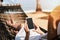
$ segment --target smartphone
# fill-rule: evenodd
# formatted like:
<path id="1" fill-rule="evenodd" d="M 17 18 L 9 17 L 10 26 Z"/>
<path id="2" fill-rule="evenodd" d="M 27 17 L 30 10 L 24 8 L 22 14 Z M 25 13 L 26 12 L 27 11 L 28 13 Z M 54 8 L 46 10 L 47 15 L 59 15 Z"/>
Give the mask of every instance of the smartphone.
<path id="1" fill-rule="evenodd" d="M 34 27 L 33 23 L 32 18 L 27 18 L 27 22 L 28 26 L 29 29 L 33 29 Z"/>

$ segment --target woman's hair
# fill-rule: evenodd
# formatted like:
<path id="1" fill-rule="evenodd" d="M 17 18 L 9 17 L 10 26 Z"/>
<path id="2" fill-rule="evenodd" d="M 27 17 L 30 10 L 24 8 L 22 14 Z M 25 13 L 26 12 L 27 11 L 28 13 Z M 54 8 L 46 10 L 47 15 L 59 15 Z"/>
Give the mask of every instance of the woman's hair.
<path id="1" fill-rule="evenodd" d="M 13 28 L 10 27 L 5 24 L 4 24 L 2 20 L 0 20 L 0 40 L 14 40 L 15 39 L 15 35 L 17 35 L 13 32 Z"/>

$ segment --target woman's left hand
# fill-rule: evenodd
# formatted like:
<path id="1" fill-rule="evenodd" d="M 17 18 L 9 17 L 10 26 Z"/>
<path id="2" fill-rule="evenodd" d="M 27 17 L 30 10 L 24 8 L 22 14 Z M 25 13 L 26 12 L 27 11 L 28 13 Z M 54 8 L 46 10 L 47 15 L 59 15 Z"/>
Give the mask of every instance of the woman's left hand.
<path id="1" fill-rule="evenodd" d="M 43 34 L 44 34 L 40 29 L 38 25 L 37 27 L 34 23 L 34 29 L 36 30 L 32 30 L 42 35 Z"/>

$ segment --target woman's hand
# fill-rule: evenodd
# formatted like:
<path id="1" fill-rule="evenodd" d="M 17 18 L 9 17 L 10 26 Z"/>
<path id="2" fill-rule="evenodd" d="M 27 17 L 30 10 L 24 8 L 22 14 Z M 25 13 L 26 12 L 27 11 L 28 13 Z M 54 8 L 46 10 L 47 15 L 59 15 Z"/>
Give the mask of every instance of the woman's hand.
<path id="1" fill-rule="evenodd" d="M 29 33 L 30 32 L 28 26 L 26 22 L 25 24 L 24 27 L 25 25 L 24 29 L 26 33 Z"/>
<path id="2" fill-rule="evenodd" d="M 42 35 L 43 34 L 44 34 L 40 29 L 39 27 L 34 24 L 34 29 L 36 30 L 32 30 Z"/>

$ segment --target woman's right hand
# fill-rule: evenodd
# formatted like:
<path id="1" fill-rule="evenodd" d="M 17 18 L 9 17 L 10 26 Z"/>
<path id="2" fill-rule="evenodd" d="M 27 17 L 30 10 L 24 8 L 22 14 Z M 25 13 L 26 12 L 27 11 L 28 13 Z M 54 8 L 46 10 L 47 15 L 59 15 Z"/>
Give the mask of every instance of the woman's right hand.
<path id="1" fill-rule="evenodd" d="M 30 32 L 28 27 L 27 23 L 25 23 L 24 28 L 25 32 L 28 33 Z"/>

